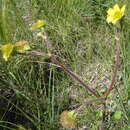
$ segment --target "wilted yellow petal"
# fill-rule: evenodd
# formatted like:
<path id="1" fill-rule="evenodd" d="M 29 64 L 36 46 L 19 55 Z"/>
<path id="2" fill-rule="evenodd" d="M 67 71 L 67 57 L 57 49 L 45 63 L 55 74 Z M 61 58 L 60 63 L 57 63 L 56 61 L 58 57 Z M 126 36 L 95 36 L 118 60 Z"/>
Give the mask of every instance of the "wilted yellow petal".
<path id="1" fill-rule="evenodd" d="M 30 30 L 32 30 L 40 28 L 45 25 L 46 21 L 45 23 L 45 20 L 38 20 L 35 24 L 30 27 Z"/>
<path id="2" fill-rule="evenodd" d="M 9 59 L 13 51 L 14 47 L 14 45 L 12 44 L 8 44 L 1 46 L 1 50 L 3 55 L 3 57 L 5 60 L 6 61 Z"/>
<path id="3" fill-rule="evenodd" d="M 18 42 L 15 44 L 15 47 L 16 51 L 21 52 L 23 52 L 29 50 L 30 48 L 28 41 L 23 40 Z"/>
<path id="4" fill-rule="evenodd" d="M 78 114 L 74 111 L 76 110 L 73 110 L 68 112 L 69 117 L 75 120 L 77 115 Z"/>
<path id="5" fill-rule="evenodd" d="M 74 111 L 66 111 L 62 112 L 62 114 L 60 116 L 60 122 L 64 128 L 75 128 L 77 124 L 75 114 L 74 116 Z"/>

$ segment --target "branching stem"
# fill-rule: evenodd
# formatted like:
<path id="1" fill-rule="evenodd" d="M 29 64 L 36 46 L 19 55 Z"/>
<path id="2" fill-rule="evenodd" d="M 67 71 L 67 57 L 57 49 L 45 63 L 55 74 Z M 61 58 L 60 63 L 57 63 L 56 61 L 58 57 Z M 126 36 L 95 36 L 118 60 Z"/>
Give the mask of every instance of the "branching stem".
<path id="1" fill-rule="evenodd" d="M 116 39 L 116 53 L 115 66 L 113 74 L 112 80 L 108 88 L 108 90 L 103 97 L 99 97 L 99 96 L 96 92 L 96 91 L 92 89 L 83 82 L 79 77 L 79 76 L 66 67 L 57 60 L 56 57 L 52 56 L 48 56 L 48 57 L 51 61 L 54 64 L 58 65 L 62 70 L 70 75 L 83 86 L 90 92 L 95 96 L 98 98 L 94 99 L 93 99 L 85 101 L 82 105 L 77 108 L 76 111 L 79 112 L 83 109 L 85 105 L 91 104 L 98 101 L 106 101 L 108 96 L 109 96 L 110 92 L 112 91 L 114 87 L 113 87 L 116 81 L 116 78 L 119 64 L 120 48 L 120 44 L 118 39 Z M 41 52 L 37 51 L 32 51 L 28 53 L 18 53 L 21 55 L 29 55 L 40 56 L 44 56 L 46 57 L 47 55 Z"/>
<path id="2" fill-rule="evenodd" d="M 50 59 L 52 63 L 58 65 L 62 70 L 70 75 L 76 80 L 83 86 L 91 93 L 95 96 L 98 97 L 100 96 L 95 92 L 96 91 L 92 89 L 88 86 L 81 80 L 79 76 L 66 67 L 64 67 L 66 66 L 62 64 L 53 56 L 49 56 L 48 58 Z M 32 51 L 28 53 L 19 53 L 19 54 L 23 55 L 27 55 L 42 56 L 47 56 L 43 53 L 38 51 Z"/>

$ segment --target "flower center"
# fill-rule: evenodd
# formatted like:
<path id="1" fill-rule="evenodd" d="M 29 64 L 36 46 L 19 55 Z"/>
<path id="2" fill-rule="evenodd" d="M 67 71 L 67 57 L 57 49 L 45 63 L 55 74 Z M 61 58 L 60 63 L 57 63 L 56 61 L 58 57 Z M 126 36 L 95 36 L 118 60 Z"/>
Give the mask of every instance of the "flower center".
<path id="1" fill-rule="evenodd" d="M 120 11 L 116 11 L 114 15 L 115 20 L 116 19 L 120 19 L 122 17 L 122 13 Z"/>

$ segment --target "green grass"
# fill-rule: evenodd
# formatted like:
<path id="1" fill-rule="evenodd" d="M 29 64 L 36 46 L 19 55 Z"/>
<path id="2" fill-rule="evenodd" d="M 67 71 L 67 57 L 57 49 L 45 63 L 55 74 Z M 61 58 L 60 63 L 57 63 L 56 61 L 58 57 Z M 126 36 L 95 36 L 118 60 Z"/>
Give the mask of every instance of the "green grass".
<path id="1" fill-rule="evenodd" d="M 33 49 L 47 53 L 48 52 L 58 57 L 59 61 L 76 73 L 88 84 L 91 86 L 96 85 L 94 86 L 98 87 L 99 94 L 102 86 L 104 91 L 106 85 L 111 81 L 115 54 L 115 35 L 116 29 L 113 25 L 106 23 L 106 11 L 115 4 L 114 0 L 105 1 L 103 0 L 22 0 L 0 0 L 0 45 L 8 43 L 15 43 L 21 40 L 25 40 L 29 41 Z M 63 71 L 52 64 L 47 59 L 32 56 L 15 56 L 7 62 L 4 61 L 1 54 L 0 59 L 0 116 L 0 129 L 6 130 L 10 129 L 14 129 L 18 126 L 21 125 L 27 129 L 35 130 L 53 130 L 62 129 L 59 120 L 59 116 L 64 110 L 68 110 L 76 108 L 87 99 L 93 98 L 81 85 Z M 128 104 L 130 100 L 130 69 L 129 65 L 130 57 L 130 25 L 129 21 L 130 17 L 129 0 L 121 0 L 118 2 L 120 5 L 127 4 L 126 16 L 122 24 L 122 33 L 120 61 L 119 76 L 118 80 L 115 86 L 116 88 L 112 94 L 108 105 L 105 125 L 107 129 L 115 129 L 127 130 L 130 123 L 130 112 Z M 100 112 L 103 106 L 99 103 L 94 103 L 96 104 L 86 106 L 79 116 L 78 119 L 79 128 L 86 126 L 91 130 L 97 130 L 101 125 L 102 118 L 98 116 L 99 110 Z M 47 22 L 44 29 L 47 34 L 47 43 L 46 43 L 40 38 L 36 37 L 36 31 L 32 32 L 29 29 L 30 25 L 36 22 L 38 19 L 45 19 Z M 118 110 L 122 111 L 122 116 L 120 120 L 113 120 L 114 111 Z M 96 82 L 94 85 L 92 79 L 95 75 Z M 47 44 L 51 44 L 52 48 L 47 48 L 46 44 Z"/>

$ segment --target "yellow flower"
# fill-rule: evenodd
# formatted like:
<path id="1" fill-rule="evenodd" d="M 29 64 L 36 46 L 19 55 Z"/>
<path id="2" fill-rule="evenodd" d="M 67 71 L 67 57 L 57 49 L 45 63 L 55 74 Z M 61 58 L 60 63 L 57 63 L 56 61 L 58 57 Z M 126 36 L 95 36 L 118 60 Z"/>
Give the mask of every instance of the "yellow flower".
<path id="1" fill-rule="evenodd" d="M 77 124 L 76 119 L 76 115 L 77 115 L 74 110 L 70 111 L 63 111 L 60 116 L 60 122 L 64 128 L 75 128 Z"/>
<path id="2" fill-rule="evenodd" d="M 21 41 L 20 41 L 15 44 L 9 44 L 11 43 L 4 45 L 3 44 L 0 48 L 1 51 L 4 59 L 5 61 L 9 61 L 8 60 L 11 56 L 13 52 L 24 52 L 30 49 L 29 43 L 27 41 L 23 40 Z"/>
<path id="3" fill-rule="evenodd" d="M 32 30 L 40 28 L 46 24 L 45 20 L 38 20 L 35 24 L 30 27 L 30 30 Z"/>
<path id="4" fill-rule="evenodd" d="M 15 44 L 15 47 L 16 51 L 20 52 L 24 52 L 30 49 L 30 47 L 28 41 L 23 40 L 18 42 Z"/>
<path id="5" fill-rule="evenodd" d="M 10 57 L 13 51 L 14 47 L 14 45 L 9 43 L 10 44 L 8 44 L 1 46 L 1 50 L 3 55 L 3 58 L 6 60 L 4 61 L 8 61 L 8 60 Z"/>
<path id="6" fill-rule="evenodd" d="M 127 5 L 123 5 L 122 8 L 119 8 L 118 4 L 116 4 L 116 6 L 115 4 L 113 8 L 109 8 L 107 12 L 108 16 L 107 14 L 107 20 L 105 20 L 109 23 L 112 22 L 110 23 L 116 24 L 117 21 L 121 19 L 124 15 L 125 10 L 126 6 Z"/>

